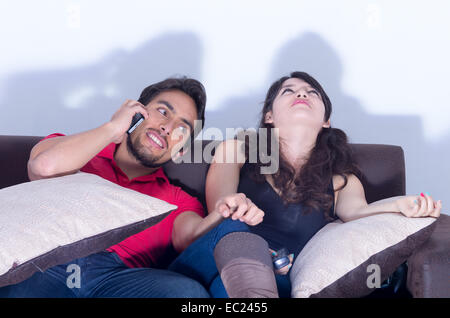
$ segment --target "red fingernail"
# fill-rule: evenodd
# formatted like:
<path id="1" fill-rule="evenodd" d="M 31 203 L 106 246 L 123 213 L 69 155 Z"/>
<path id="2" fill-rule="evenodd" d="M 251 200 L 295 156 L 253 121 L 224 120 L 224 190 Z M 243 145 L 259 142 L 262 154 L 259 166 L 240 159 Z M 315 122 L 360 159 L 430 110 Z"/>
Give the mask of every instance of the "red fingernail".
<path id="1" fill-rule="evenodd" d="M 423 193 L 419 194 L 423 197 L 425 197 Z"/>

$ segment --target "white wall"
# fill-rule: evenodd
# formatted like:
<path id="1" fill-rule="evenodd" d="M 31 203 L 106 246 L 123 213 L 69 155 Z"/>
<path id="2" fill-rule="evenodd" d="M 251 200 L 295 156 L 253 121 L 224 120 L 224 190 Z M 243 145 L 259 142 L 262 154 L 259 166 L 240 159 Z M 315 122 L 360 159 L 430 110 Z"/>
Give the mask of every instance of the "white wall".
<path id="1" fill-rule="evenodd" d="M 149 84 L 175 74 L 185 74 L 199 79 L 205 84 L 208 94 L 206 127 L 254 127 L 267 88 L 275 79 L 293 70 L 304 70 L 316 77 L 325 87 L 334 105 L 332 125 L 344 129 L 352 142 L 398 144 L 405 150 L 407 169 L 407 193 L 430 192 L 435 198 L 444 200 L 444 209 L 450 202 L 447 183 L 450 178 L 450 170 L 446 164 L 450 153 L 450 91 L 448 85 L 450 46 L 450 1 L 372 0 L 318 1 L 282 0 L 274 1 L 192 0 L 188 1 L 24 0 L 20 1 L 2 0 L 0 4 L 0 134 L 21 135 L 46 135 L 53 132 L 74 133 L 93 128 L 108 120 L 126 98 L 137 98 L 141 90 Z"/>

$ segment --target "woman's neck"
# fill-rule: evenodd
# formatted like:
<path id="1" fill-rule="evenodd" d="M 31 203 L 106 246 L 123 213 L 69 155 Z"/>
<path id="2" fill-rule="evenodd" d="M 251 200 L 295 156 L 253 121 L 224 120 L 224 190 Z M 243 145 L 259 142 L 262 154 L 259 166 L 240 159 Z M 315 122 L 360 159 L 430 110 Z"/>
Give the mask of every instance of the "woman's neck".
<path id="1" fill-rule="evenodd" d="M 280 129 L 280 150 L 287 162 L 295 168 L 296 172 L 298 172 L 306 161 L 307 161 L 310 155 L 311 150 L 314 148 L 318 134 L 319 133 L 310 127 L 297 127 L 294 129 Z"/>
<path id="2" fill-rule="evenodd" d="M 296 175 L 299 172 L 308 159 L 311 151 L 315 145 L 318 133 L 314 131 L 311 127 L 298 127 L 295 129 L 287 129 L 279 130 L 280 152 L 287 161 L 295 170 Z M 276 187 L 272 175 L 268 174 L 265 177 L 267 182 L 268 182 L 275 192 L 281 195 L 281 191 Z"/>

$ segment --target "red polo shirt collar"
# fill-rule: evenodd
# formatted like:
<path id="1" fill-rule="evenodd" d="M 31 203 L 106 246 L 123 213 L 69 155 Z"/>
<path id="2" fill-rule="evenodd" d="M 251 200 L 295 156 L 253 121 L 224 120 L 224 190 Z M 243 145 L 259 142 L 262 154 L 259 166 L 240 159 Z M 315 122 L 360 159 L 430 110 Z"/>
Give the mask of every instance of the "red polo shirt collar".
<path id="1" fill-rule="evenodd" d="M 158 179 L 167 182 L 169 182 L 162 168 L 159 168 L 154 172 L 150 174 L 142 176 L 132 179 L 132 181 L 141 182 L 157 181 Z M 117 144 L 113 143 L 111 143 L 101 151 L 97 156 L 102 157 L 110 160 L 112 165 L 119 171 L 123 174 L 125 175 L 124 173 L 116 163 L 114 158 L 114 154 L 117 146 Z"/>

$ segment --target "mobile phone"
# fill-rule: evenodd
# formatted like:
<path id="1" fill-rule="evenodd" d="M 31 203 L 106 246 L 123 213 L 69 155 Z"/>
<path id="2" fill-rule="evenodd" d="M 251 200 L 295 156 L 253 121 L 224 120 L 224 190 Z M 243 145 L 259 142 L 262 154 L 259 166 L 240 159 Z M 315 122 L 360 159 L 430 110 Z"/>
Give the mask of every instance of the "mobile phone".
<path id="1" fill-rule="evenodd" d="M 290 260 L 288 256 L 289 252 L 286 248 L 281 248 L 283 249 L 278 250 L 276 256 L 272 257 L 273 264 L 275 269 L 280 269 L 286 266 L 290 263 Z"/>
<path id="2" fill-rule="evenodd" d="M 127 131 L 128 134 L 130 134 L 144 121 L 144 117 L 141 113 L 137 113 L 133 116 L 132 121 L 130 127 Z"/>

